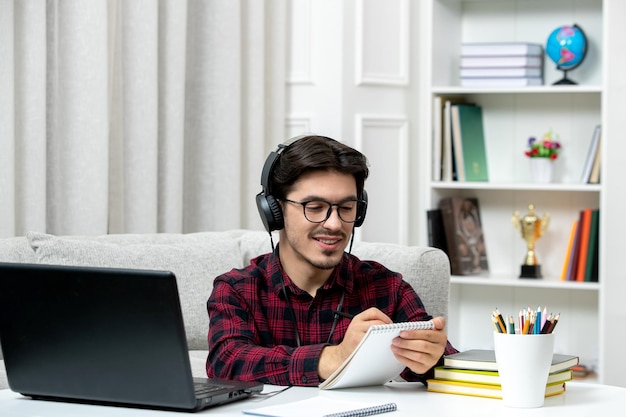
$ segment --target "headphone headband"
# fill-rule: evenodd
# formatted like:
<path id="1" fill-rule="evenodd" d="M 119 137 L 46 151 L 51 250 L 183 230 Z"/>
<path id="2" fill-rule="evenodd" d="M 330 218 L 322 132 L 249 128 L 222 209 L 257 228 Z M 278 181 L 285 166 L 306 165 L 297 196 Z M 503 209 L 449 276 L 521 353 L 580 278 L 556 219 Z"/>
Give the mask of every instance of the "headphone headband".
<path id="1" fill-rule="evenodd" d="M 261 181 L 262 191 L 256 195 L 256 204 L 263 224 L 266 230 L 270 233 L 275 230 L 281 230 L 284 226 L 284 217 L 279 203 L 271 193 L 270 186 L 273 170 L 281 154 L 291 145 L 279 144 L 276 149 L 269 154 L 264 164 L 261 175 Z M 365 204 L 359 204 L 359 210 L 357 213 L 357 219 L 354 224 L 354 227 L 360 227 L 364 221 L 367 208 L 368 199 L 366 190 L 362 190 L 361 199 L 365 201 Z"/>

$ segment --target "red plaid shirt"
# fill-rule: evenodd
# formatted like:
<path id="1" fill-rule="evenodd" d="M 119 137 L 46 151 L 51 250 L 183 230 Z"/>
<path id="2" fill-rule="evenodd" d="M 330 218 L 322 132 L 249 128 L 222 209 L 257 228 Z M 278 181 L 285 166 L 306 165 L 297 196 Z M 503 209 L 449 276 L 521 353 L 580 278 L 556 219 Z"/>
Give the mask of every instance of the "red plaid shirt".
<path id="1" fill-rule="evenodd" d="M 403 280 L 401 274 L 393 272 L 376 262 L 361 260 L 346 253 L 325 284 L 319 289 L 314 297 L 294 285 L 281 266 L 277 250 L 253 259 L 247 268 L 235 269 L 216 278 L 207 306 L 210 322 L 208 337 L 209 351 L 207 362 L 207 375 L 212 378 L 253 380 L 268 384 L 317 386 L 321 382 L 317 370 L 321 350 L 326 346 L 340 344 L 351 320 L 340 316 L 330 341 L 328 341 L 337 307 L 344 291 L 345 297 L 341 311 L 355 315 L 370 307 L 377 307 L 395 322 L 426 320 L 431 319 L 413 288 Z M 290 308 L 284 297 L 281 283 L 283 279 L 297 325 L 302 346 L 297 347 L 296 328 Z M 403 379 L 424 381 L 432 374 L 416 375 L 407 368 L 402 374 Z M 456 353 L 449 341 L 444 354 Z"/>

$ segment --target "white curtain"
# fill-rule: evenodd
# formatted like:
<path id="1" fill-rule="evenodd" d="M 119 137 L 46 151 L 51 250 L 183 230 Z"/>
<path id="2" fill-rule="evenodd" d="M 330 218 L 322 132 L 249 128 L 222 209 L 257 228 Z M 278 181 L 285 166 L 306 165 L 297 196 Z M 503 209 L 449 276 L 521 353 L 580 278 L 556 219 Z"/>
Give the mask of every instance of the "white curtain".
<path id="1" fill-rule="evenodd" d="M 30 230 L 69 235 L 92 235 L 110 233 L 189 232 L 261 227 L 253 196 L 260 190 L 259 178 L 264 159 L 275 144 L 284 141 L 286 25 L 286 0 L 0 0 L 0 237 L 21 235 Z"/>

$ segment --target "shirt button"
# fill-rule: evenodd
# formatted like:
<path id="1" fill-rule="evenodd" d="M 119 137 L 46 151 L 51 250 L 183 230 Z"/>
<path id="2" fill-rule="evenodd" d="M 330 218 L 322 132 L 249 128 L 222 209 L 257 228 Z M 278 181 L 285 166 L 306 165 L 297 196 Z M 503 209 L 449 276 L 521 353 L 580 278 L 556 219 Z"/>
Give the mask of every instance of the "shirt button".
<path id="1" fill-rule="evenodd" d="M 306 376 L 302 376 L 301 381 L 304 385 L 305 384 L 308 382 L 308 378 Z"/>

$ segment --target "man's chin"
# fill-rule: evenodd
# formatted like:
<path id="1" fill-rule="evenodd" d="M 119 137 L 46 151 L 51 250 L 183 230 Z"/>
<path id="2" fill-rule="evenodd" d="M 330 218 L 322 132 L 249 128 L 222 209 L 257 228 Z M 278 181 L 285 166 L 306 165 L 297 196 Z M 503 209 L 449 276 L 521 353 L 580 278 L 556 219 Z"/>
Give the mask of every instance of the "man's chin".
<path id="1" fill-rule="evenodd" d="M 340 263 L 341 259 L 341 255 L 338 257 L 334 251 L 332 254 L 324 253 L 325 257 L 322 259 L 313 259 L 309 260 L 310 264 L 319 269 L 326 270 L 332 269 L 336 267 Z"/>

